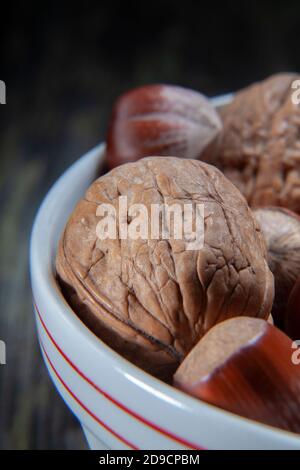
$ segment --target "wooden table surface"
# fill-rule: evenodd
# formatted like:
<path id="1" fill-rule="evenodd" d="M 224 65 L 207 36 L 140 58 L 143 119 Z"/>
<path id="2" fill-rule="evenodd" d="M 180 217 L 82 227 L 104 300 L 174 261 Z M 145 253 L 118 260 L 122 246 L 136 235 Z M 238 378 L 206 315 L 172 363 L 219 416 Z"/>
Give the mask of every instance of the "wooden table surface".
<path id="1" fill-rule="evenodd" d="M 89 63 L 89 75 L 82 71 L 77 77 L 75 68 L 55 58 L 55 63 L 51 65 L 49 57 L 39 68 L 39 80 L 26 89 L 21 80 L 6 81 L 7 93 L 7 104 L 0 106 L 0 240 L 1 252 L 0 275 L 0 340 L 5 341 L 7 350 L 6 365 L 0 365 L 0 449 L 86 449 L 87 445 L 80 426 L 56 391 L 46 371 L 37 341 L 32 303 L 29 269 L 29 249 L 30 235 L 35 215 L 42 200 L 53 183 L 75 160 L 104 139 L 107 121 L 113 101 L 117 95 L 130 86 L 128 80 L 109 70 L 103 75 L 103 64 L 96 59 Z M 48 70 L 62 68 L 61 75 L 49 75 Z"/>
<path id="2" fill-rule="evenodd" d="M 0 233 L 1 255 L 0 275 L 1 289 L 0 339 L 5 341 L 7 350 L 6 365 L 0 365 L 0 449 L 85 449 L 87 446 L 79 425 L 55 390 L 44 366 L 37 341 L 33 313 L 28 262 L 30 233 L 34 217 L 41 200 L 55 179 L 72 161 L 96 142 L 97 137 L 88 136 L 88 142 L 77 142 L 78 148 L 74 147 L 65 134 L 69 132 L 69 127 L 61 137 L 59 126 L 64 126 L 62 113 L 58 112 L 57 121 L 53 105 L 53 113 L 46 118 L 47 122 L 39 121 L 40 112 L 25 122 L 12 123 L 8 125 L 0 143 L 0 185 L 1 189 L 0 208 Z M 10 102 L 0 108 L 1 118 L 10 112 Z M 81 121 L 83 117 L 78 115 L 79 122 L 68 122 L 67 126 L 78 126 L 83 129 Z M 51 147 L 51 139 L 57 143 Z M 44 130 L 37 130 L 38 126 L 44 127 Z"/>
<path id="3" fill-rule="evenodd" d="M 21 82 L 7 82 L 7 105 L 0 105 L 0 240 L 1 252 L 0 275 L 0 340 L 5 341 L 7 350 L 6 365 L 0 365 L 0 449 L 86 449 L 87 445 L 80 426 L 56 391 L 46 371 L 37 342 L 32 303 L 29 270 L 29 242 L 34 217 L 43 198 L 53 183 L 65 169 L 83 154 L 103 139 L 106 119 L 114 93 L 114 82 L 111 81 L 111 93 L 105 94 L 97 84 L 97 78 L 103 73 L 98 69 L 93 71 L 94 80 L 82 80 L 77 93 L 69 95 L 68 83 L 72 83 L 74 70 L 65 69 L 61 77 L 50 77 L 42 70 L 42 78 L 35 86 L 25 90 Z"/>

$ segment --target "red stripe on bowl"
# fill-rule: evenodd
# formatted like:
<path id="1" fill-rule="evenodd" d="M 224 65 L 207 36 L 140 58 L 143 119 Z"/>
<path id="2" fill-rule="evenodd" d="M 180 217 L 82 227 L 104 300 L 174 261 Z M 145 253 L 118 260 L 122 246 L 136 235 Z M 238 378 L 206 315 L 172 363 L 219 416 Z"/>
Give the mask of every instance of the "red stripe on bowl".
<path id="1" fill-rule="evenodd" d="M 66 390 L 72 397 L 91 417 L 101 426 L 106 430 L 113 435 L 127 446 L 134 450 L 138 450 L 138 448 L 133 444 L 120 435 L 110 427 L 98 417 L 80 400 L 64 381 L 58 372 L 50 359 L 48 354 L 40 338 L 40 344 L 48 363 L 58 379 Z"/>
<path id="2" fill-rule="evenodd" d="M 128 414 L 152 429 L 180 444 L 193 450 L 204 450 L 204 448 L 196 444 L 190 442 L 180 437 L 152 422 L 147 420 L 146 418 L 140 415 L 123 404 L 103 390 L 84 374 L 71 360 L 64 352 L 58 344 L 54 339 L 47 327 L 38 308 L 36 303 L 34 302 L 35 307 L 39 318 L 44 329 L 47 335 L 54 346 L 72 368 L 88 383 L 96 390 L 121 409 Z"/>

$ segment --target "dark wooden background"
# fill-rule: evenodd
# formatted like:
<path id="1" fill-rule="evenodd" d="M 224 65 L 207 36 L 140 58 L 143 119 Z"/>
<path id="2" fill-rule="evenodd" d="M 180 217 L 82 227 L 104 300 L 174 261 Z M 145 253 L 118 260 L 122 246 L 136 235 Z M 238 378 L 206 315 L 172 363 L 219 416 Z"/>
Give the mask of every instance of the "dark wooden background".
<path id="1" fill-rule="evenodd" d="M 5 81 L 7 86 L 7 105 L 0 105 L 0 241 L 1 251 L 0 274 L 0 338 L 7 343 L 7 364 L 0 367 L 0 449 L 81 449 L 87 447 L 80 428 L 56 392 L 47 375 L 37 343 L 33 318 L 28 262 L 29 237 L 35 213 L 42 199 L 56 178 L 77 158 L 104 138 L 107 119 L 113 101 L 124 89 L 148 82 L 169 82 L 191 87 L 210 95 L 231 91 L 280 70 L 300 70 L 299 19 L 299 1 L 269 2 L 249 2 L 213 4 L 204 9 L 204 2 L 181 2 L 179 7 L 173 0 L 162 2 L 99 2 L 95 8 L 89 2 L 68 8 L 56 2 L 22 3 L 16 8 L 12 2 L 7 12 L 1 11 L 0 52 L 0 79 Z"/>

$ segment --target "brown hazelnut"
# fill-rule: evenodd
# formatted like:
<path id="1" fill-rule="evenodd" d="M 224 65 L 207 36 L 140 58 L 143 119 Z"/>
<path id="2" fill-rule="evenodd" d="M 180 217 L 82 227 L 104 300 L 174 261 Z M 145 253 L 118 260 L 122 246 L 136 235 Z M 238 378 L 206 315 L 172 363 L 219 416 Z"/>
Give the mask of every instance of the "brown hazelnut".
<path id="1" fill-rule="evenodd" d="M 300 217 L 291 211 L 281 208 L 268 207 L 254 210 L 254 214 L 260 225 L 266 241 L 268 253 L 268 260 L 269 266 L 274 276 L 275 286 L 275 297 L 272 312 L 276 325 L 282 328 L 284 327 L 287 300 L 296 281 L 300 276 Z"/>
<path id="2" fill-rule="evenodd" d="M 292 360 L 292 341 L 281 331 L 267 322 L 260 319 L 243 317 L 238 317 L 225 321 L 213 327 L 190 352 L 174 375 L 174 385 L 184 391 L 202 400 L 238 415 L 293 432 L 300 433 L 300 365 L 294 364 Z"/>
<path id="3" fill-rule="evenodd" d="M 149 157 L 137 162 L 119 166 L 94 182 L 75 209 L 67 224 L 60 242 L 56 263 L 58 278 L 66 298 L 83 321 L 91 330 L 113 348 L 137 365 L 162 379 L 169 380 L 181 361 L 202 336 L 217 322 L 241 314 L 265 318 L 269 316 L 273 300 L 273 277 L 267 265 L 265 242 L 255 219 L 244 198 L 219 170 L 200 161 L 170 157 Z M 186 204 L 204 204 L 204 245 L 202 249 L 188 250 L 183 240 L 172 237 L 155 239 L 101 239 L 97 237 L 96 229 L 100 219 L 96 212 L 101 203 L 109 203 L 115 208 L 118 227 L 119 195 L 127 196 L 128 206 L 141 203 L 151 212 L 151 205 L 164 203 L 169 206 L 175 203 L 182 207 Z M 132 222 L 129 217 L 127 224 Z"/>
<path id="4" fill-rule="evenodd" d="M 259 83 L 254 84 L 236 94 L 231 103 L 223 107 L 220 112 L 223 123 L 223 132 L 200 158 L 215 165 L 239 188 L 251 207 L 272 206 L 286 207 L 300 214 L 300 148 L 299 144 L 300 124 L 300 105 L 293 102 L 292 98 L 295 91 L 292 87 L 293 81 L 300 77 L 293 74 L 277 74 Z"/>
<path id="5" fill-rule="evenodd" d="M 108 166 L 112 168 L 121 164 L 131 162 L 150 155 L 172 155 L 183 158 L 195 158 L 199 157 L 204 148 L 216 137 L 222 127 L 220 118 L 208 99 L 201 94 L 191 90 L 176 86 L 166 85 L 147 85 L 132 90 L 121 96 L 114 105 L 107 134 L 107 149 L 106 153 Z"/>

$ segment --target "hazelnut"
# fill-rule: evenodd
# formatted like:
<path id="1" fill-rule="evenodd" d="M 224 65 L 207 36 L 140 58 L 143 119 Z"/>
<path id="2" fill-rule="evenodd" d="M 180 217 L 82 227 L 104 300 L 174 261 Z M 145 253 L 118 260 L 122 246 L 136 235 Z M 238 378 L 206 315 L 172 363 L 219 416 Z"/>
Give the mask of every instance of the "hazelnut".
<path id="1" fill-rule="evenodd" d="M 174 385 L 182 390 L 195 397 L 238 415 L 293 432 L 300 433 L 300 366 L 292 363 L 292 341 L 280 330 L 261 319 L 242 317 L 237 317 L 225 321 L 213 327 L 198 343 L 187 356 L 174 375 Z"/>
<path id="2" fill-rule="evenodd" d="M 300 106 L 293 102 L 292 96 L 295 91 L 292 87 L 292 82 L 300 76 L 292 74 L 278 74 L 258 83 L 252 85 L 236 94 L 231 103 L 221 108 L 220 113 L 223 123 L 223 132 L 202 155 L 201 159 L 216 166 L 239 188 L 251 207 L 274 206 L 286 207 L 300 214 L 300 148 L 299 144 L 300 124 Z"/>
<path id="3" fill-rule="evenodd" d="M 172 155 L 184 158 L 195 158 L 200 156 L 203 150 L 217 135 L 221 129 L 221 122 L 217 113 L 207 98 L 201 94 L 191 90 L 176 86 L 166 85 L 147 85 L 132 90 L 121 96 L 114 105 L 107 134 L 107 150 L 106 154 L 108 166 L 112 168 L 121 164 L 131 162 L 150 155 Z"/>
<path id="4" fill-rule="evenodd" d="M 272 312 L 276 325 L 282 328 L 284 327 L 287 300 L 296 281 L 300 276 L 300 217 L 296 214 L 286 209 L 271 207 L 254 210 L 254 214 L 263 232 L 266 241 L 268 253 L 268 264 L 274 276 L 275 286 L 275 297 Z"/>
<path id="5" fill-rule="evenodd" d="M 151 157 L 117 167 L 93 183 L 70 217 L 60 241 L 56 264 L 58 278 L 64 294 L 76 313 L 91 330 L 114 349 L 140 367 L 165 380 L 170 380 L 174 372 L 188 352 L 215 323 L 242 313 L 248 316 L 268 318 L 273 300 L 273 277 L 267 265 L 265 243 L 256 221 L 244 198 L 219 170 L 200 161 L 170 157 Z M 116 211 L 116 221 L 118 225 L 119 195 L 127 196 L 128 208 L 134 203 L 143 205 L 150 210 L 152 204 L 193 204 L 204 204 L 204 247 L 196 250 L 187 250 L 183 240 L 173 238 L 145 239 L 99 239 L 96 230 L 100 219 L 96 213 L 99 206 L 104 203 L 112 204 Z"/>

